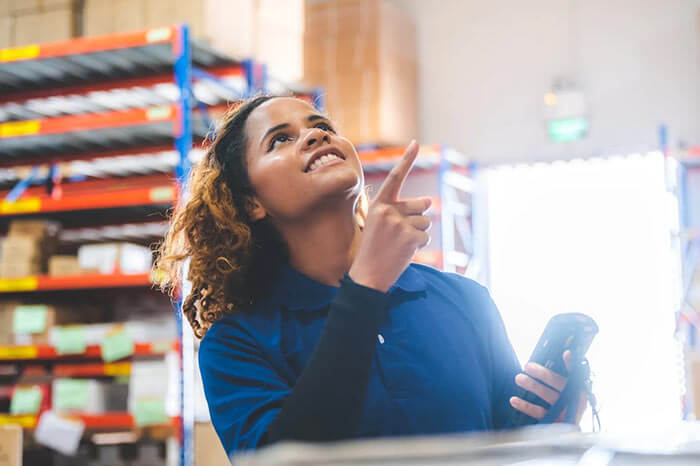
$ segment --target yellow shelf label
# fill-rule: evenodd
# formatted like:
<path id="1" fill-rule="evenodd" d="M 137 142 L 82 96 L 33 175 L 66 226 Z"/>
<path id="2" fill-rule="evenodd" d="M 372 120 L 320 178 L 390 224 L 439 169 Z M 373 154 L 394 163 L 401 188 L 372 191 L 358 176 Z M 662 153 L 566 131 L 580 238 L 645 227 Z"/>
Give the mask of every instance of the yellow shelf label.
<path id="1" fill-rule="evenodd" d="M 0 206 L 0 214 L 12 214 L 36 212 L 40 211 L 42 203 L 40 198 L 32 197 L 30 198 L 20 199 L 14 202 L 1 201 Z"/>
<path id="2" fill-rule="evenodd" d="M 7 138 L 30 135 L 39 133 L 41 126 L 40 121 L 34 120 L 27 120 L 23 121 L 9 122 L 0 124 L 0 138 Z"/>
<path id="3" fill-rule="evenodd" d="M 158 106 L 156 107 L 151 107 L 146 110 L 146 118 L 151 121 L 156 120 L 163 120 L 167 119 L 171 117 L 171 106 Z"/>
<path id="4" fill-rule="evenodd" d="M 24 428 L 31 428 L 36 427 L 37 417 L 33 415 L 10 415 L 0 414 L 0 425 L 15 424 L 19 425 Z"/>
<path id="5" fill-rule="evenodd" d="M 111 376 L 126 376 L 130 375 L 131 369 L 131 362 L 123 362 L 121 363 L 106 363 L 104 366 L 104 375 Z"/>
<path id="6" fill-rule="evenodd" d="M 171 35 L 171 29 L 168 27 L 164 27 L 162 28 L 158 28 L 147 31 L 146 35 L 146 39 L 148 43 L 157 42 L 161 42 L 170 39 Z"/>
<path id="7" fill-rule="evenodd" d="M 0 49 L 0 62 L 6 62 L 29 59 L 35 58 L 39 55 L 40 51 L 40 45 L 28 45 L 30 46 L 14 47 L 10 48 Z"/>
<path id="8" fill-rule="evenodd" d="M 36 290 L 38 287 L 38 281 L 37 277 L 24 277 L 22 278 L 0 279 L 0 292 L 7 292 L 30 291 Z"/>
<path id="9" fill-rule="evenodd" d="M 158 187 L 150 190 L 149 195 L 150 200 L 154 202 L 159 202 L 170 201 L 174 200 L 175 196 L 175 187 Z"/>
<path id="10" fill-rule="evenodd" d="M 38 354 L 38 350 L 36 346 L 4 346 L 0 348 L 0 359 L 32 359 L 36 358 Z"/>

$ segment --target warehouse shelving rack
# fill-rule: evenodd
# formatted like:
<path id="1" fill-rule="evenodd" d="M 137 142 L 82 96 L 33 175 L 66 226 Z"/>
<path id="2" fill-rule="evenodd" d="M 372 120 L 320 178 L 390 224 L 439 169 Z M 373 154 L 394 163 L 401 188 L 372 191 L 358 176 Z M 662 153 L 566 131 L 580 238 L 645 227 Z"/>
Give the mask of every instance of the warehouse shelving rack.
<path id="1" fill-rule="evenodd" d="M 666 156 L 671 156 L 676 162 L 676 171 L 671 191 L 678 200 L 679 228 L 677 240 L 681 255 L 680 270 L 682 287 L 680 308 L 677 313 L 676 331 L 680 340 L 684 345 L 685 385 L 686 390 L 683 397 L 682 410 L 683 419 L 691 419 L 697 411 L 697 404 L 700 400 L 694 398 L 690 392 L 698 393 L 697 387 L 693 387 L 694 383 L 690 366 L 697 363 L 698 355 L 698 338 L 700 334 L 700 309 L 693 309 L 688 300 L 693 282 L 693 274 L 700 261 L 700 225 L 694 223 L 698 221 L 691 213 L 699 208 L 693 204 L 697 202 L 699 190 L 690 186 L 690 177 L 700 175 L 700 146 L 680 151 L 670 151 L 666 144 L 666 127 L 660 127 L 661 148 Z M 695 196 L 690 194 L 695 189 Z"/>
<path id="2" fill-rule="evenodd" d="M 176 202 L 188 173 L 193 143 L 203 140 L 211 129 L 208 112 L 226 108 L 228 103 L 264 89 L 265 68 L 252 61 L 237 62 L 190 38 L 187 25 L 145 31 L 0 50 L 0 164 L 7 168 L 19 165 L 34 168 L 11 189 L 1 192 L 0 219 L 27 215 L 60 216 L 77 213 L 83 216 L 105 211 L 125 213 L 135 219 L 155 209 L 161 211 Z M 89 179 L 60 186 L 60 191 L 47 192 L 37 177 L 37 166 L 50 165 L 49 178 L 54 178 L 59 163 L 80 160 L 89 161 L 168 150 L 175 146 L 174 177 L 160 173 L 130 178 Z M 48 291 L 150 286 L 157 278 L 150 275 L 100 274 L 69 277 L 28 277 L 0 280 L 0 293 L 31 293 Z M 100 347 L 87 347 L 81 361 L 62 361 L 52 346 L 0 346 L 0 361 L 52 361 L 58 374 L 124 375 L 130 371 L 130 362 L 99 363 Z M 192 464 L 193 430 L 192 377 L 181 377 L 194 369 L 191 334 L 183 331 L 178 301 L 176 313 L 179 341 L 170 348 L 180 352 L 180 415 L 171 421 L 179 431 L 181 464 Z M 81 416 L 87 428 L 127 429 L 135 425 L 130 413 L 112 413 L 104 416 Z M 136 342 L 134 357 L 163 355 L 163 348 L 155 348 L 151 342 Z M 36 416 L 2 416 L 0 422 L 18 422 L 27 427 L 35 426 Z M 115 229 L 100 217 L 96 223 L 109 225 L 102 230 Z"/>
<path id="3" fill-rule="evenodd" d="M 479 263 L 475 258 L 472 201 L 474 193 L 474 183 L 471 177 L 474 167 L 465 156 L 445 146 L 427 145 L 420 148 L 414 167 L 415 172 L 434 172 L 438 196 L 432 199 L 431 214 L 440 224 L 440 244 L 438 248 L 419 252 L 413 260 L 439 268 L 445 271 L 475 276 L 478 272 Z M 391 147 L 386 148 L 363 150 L 359 152 L 367 176 L 384 175 L 398 161 L 405 148 Z"/>

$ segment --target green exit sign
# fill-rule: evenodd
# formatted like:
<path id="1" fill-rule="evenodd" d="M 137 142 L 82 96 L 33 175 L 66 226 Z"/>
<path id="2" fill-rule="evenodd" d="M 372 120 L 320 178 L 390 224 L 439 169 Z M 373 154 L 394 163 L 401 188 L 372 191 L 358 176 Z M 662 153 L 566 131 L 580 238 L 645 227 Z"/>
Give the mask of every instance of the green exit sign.
<path id="1" fill-rule="evenodd" d="M 569 142 L 579 140 L 585 137 L 589 127 L 589 123 L 587 119 L 583 118 L 566 118 L 564 119 L 550 120 L 547 124 L 548 132 L 550 139 L 554 142 Z"/>

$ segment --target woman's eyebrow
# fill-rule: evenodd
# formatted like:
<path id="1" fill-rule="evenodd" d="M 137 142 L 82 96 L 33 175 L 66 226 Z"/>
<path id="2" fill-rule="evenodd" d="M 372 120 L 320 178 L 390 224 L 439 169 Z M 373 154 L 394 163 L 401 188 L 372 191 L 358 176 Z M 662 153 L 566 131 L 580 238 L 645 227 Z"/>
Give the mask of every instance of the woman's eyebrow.
<path id="1" fill-rule="evenodd" d="M 281 129 L 288 127 L 290 125 L 287 123 L 283 123 L 278 125 L 277 125 L 267 130 L 261 140 L 261 145 L 266 140 L 269 135 Z"/>
<path id="2" fill-rule="evenodd" d="M 329 121 L 328 118 L 322 115 L 316 114 L 311 114 L 307 119 L 308 122 L 312 122 L 318 120 L 324 120 Z"/>

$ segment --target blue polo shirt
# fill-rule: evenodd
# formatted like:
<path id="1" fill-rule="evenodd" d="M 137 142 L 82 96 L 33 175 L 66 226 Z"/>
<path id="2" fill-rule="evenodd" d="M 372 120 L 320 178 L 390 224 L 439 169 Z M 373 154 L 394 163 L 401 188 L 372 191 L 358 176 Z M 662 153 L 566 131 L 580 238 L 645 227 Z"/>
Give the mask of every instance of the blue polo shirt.
<path id="1" fill-rule="evenodd" d="M 386 294 L 386 312 L 380 318 L 371 365 L 358 427 L 351 438 L 489 430 L 507 427 L 513 411 L 508 400 L 516 391 L 514 377 L 521 369 L 508 338 L 500 316 L 486 289 L 472 280 L 417 264 L 411 264 Z M 247 311 L 223 317 L 208 330 L 200 345 L 199 364 L 212 422 L 227 452 L 259 447 L 266 431 L 284 405 L 319 341 L 331 305 L 340 288 L 319 283 L 285 266 L 268 296 Z"/>

